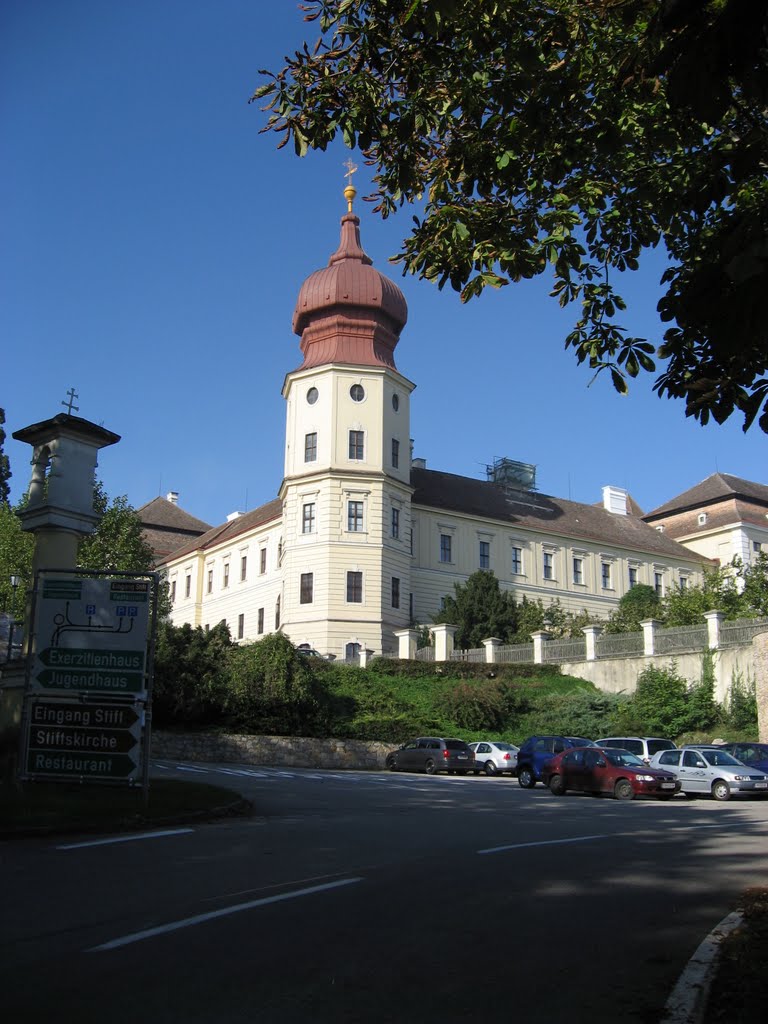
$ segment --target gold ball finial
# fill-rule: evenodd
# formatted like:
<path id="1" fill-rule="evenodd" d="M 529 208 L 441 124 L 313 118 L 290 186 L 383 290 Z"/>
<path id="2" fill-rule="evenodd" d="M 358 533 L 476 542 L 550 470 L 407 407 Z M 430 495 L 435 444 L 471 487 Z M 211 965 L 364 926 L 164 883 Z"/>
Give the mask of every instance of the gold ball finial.
<path id="1" fill-rule="evenodd" d="M 357 171 L 357 167 L 350 158 L 343 164 L 347 169 L 345 176 L 348 178 L 348 183 L 344 190 L 344 194 L 348 204 L 348 212 L 352 213 L 353 205 L 353 201 L 357 193 L 352 183 L 352 175 Z"/>

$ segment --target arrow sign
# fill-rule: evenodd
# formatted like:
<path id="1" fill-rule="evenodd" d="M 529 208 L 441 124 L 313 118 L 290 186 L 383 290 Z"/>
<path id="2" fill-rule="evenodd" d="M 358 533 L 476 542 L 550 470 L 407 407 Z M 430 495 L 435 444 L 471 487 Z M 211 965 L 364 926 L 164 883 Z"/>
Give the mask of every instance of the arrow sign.
<path id="1" fill-rule="evenodd" d="M 37 673 L 34 680 L 42 687 L 53 690 L 88 691 L 99 691 L 105 693 L 139 693 L 145 689 L 144 677 L 141 672 L 106 671 L 98 669 L 81 669 L 77 670 L 49 668 Z"/>
<path id="2" fill-rule="evenodd" d="M 29 750 L 38 749 L 97 754 L 108 753 L 128 753 L 138 744 L 138 738 L 128 730 L 114 729 L 89 729 L 53 726 L 32 726 L 29 735 Z"/>
<path id="3" fill-rule="evenodd" d="M 140 721 L 140 715 L 133 705 L 111 704 L 77 703 L 55 700 L 36 699 L 31 704 L 30 722 L 33 727 L 42 725 L 53 726 L 69 726 L 85 728 L 97 728 L 130 729 Z"/>
<path id="4" fill-rule="evenodd" d="M 80 753 L 55 751 L 29 750 L 27 757 L 27 769 L 29 773 L 36 775 L 99 778 L 126 778 L 137 772 L 137 763 L 127 754 Z"/>
<path id="5" fill-rule="evenodd" d="M 137 650 L 117 650 L 85 648 L 48 647 L 39 652 L 38 658 L 44 665 L 68 671 L 77 670 L 96 670 L 117 672 L 144 671 L 144 652 Z"/>

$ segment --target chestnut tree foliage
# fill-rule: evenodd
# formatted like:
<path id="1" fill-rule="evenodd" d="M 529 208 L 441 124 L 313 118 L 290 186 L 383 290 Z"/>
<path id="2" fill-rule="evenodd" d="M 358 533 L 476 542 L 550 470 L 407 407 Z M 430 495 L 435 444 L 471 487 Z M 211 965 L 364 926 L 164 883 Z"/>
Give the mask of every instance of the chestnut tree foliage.
<path id="1" fill-rule="evenodd" d="M 596 372 L 607 371 L 621 393 L 642 370 L 654 373 L 658 395 L 684 399 L 686 415 L 722 423 L 734 412 L 768 432 L 768 321 L 763 312 L 768 288 L 768 38 L 768 0 L 308 0 L 302 5 L 312 39 L 274 71 L 252 96 L 270 113 L 263 131 L 275 131 L 301 155 L 340 136 L 372 165 L 376 210 L 384 217 L 413 202 L 421 212 L 395 260 L 408 272 L 460 291 L 462 299 L 542 273 L 553 275 L 552 295 L 564 306 L 574 303 L 579 311 L 564 345 Z M 634 337 L 623 327 L 619 272 L 637 269 L 643 250 L 662 245 L 669 259 L 658 309 L 667 330 L 655 340 Z"/>

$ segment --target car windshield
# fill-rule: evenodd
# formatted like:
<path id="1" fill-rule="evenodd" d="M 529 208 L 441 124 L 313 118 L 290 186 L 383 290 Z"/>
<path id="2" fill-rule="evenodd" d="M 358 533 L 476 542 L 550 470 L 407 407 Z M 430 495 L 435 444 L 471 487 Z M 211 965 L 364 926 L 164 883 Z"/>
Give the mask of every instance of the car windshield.
<path id="1" fill-rule="evenodd" d="M 566 737 L 567 742 L 573 747 L 590 746 L 594 745 L 593 741 L 584 738 L 576 737 Z"/>
<path id="2" fill-rule="evenodd" d="M 675 749 L 675 744 L 671 741 L 660 739 L 649 739 L 647 742 L 648 752 L 650 756 L 664 750 L 670 750 Z"/>
<path id="3" fill-rule="evenodd" d="M 713 766 L 729 766 L 742 764 L 742 763 L 728 753 L 723 751 L 705 750 L 700 752 L 707 762 Z"/>
<path id="4" fill-rule="evenodd" d="M 463 751 L 467 749 L 467 744 L 461 740 L 449 739 L 445 741 L 445 747 L 449 750 L 461 750 Z"/>
<path id="5" fill-rule="evenodd" d="M 605 756 L 609 763 L 615 766 L 626 767 L 645 767 L 644 762 L 634 754 L 625 750 L 610 749 L 605 751 Z"/>

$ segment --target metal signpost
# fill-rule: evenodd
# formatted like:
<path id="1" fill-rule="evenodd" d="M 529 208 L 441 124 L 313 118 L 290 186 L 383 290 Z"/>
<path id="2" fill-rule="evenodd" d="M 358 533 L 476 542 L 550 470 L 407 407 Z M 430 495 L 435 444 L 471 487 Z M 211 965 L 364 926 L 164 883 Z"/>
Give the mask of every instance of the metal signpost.
<path id="1" fill-rule="evenodd" d="M 37 574 L 33 596 L 31 646 L 22 731 L 21 780 L 101 782 L 122 785 L 148 784 L 149 730 L 151 689 L 158 586 L 157 574 L 64 572 L 44 571 Z"/>

